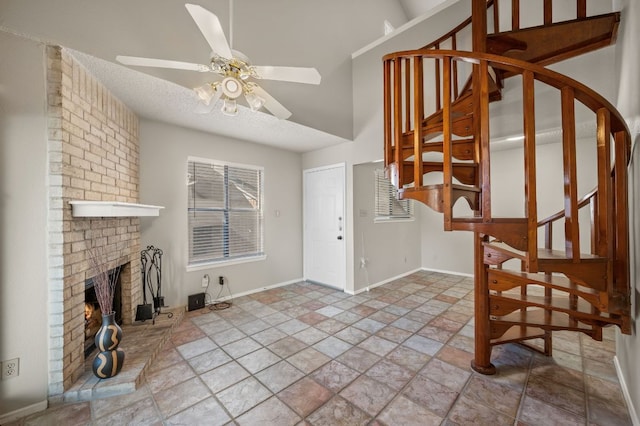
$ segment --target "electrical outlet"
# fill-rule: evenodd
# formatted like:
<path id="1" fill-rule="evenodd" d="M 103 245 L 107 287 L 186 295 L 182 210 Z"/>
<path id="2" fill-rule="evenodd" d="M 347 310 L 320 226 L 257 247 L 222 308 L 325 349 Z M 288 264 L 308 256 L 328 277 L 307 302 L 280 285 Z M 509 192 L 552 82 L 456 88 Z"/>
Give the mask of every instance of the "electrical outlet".
<path id="1" fill-rule="evenodd" d="M 208 274 L 205 274 L 202 279 L 201 284 L 203 288 L 204 288 L 208 287 L 209 283 L 209 278 Z"/>
<path id="2" fill-rule="evenodd" d="M 2 362 L 2 380 L 8 379 L 19 376 L 19 358 L 14 359 L 8 360 Z"/>
<path id="3" fill-rule="evenodd" d="M 219 285 L 224 285 L 224 278 L 223 276 L 219 276 Z"/>

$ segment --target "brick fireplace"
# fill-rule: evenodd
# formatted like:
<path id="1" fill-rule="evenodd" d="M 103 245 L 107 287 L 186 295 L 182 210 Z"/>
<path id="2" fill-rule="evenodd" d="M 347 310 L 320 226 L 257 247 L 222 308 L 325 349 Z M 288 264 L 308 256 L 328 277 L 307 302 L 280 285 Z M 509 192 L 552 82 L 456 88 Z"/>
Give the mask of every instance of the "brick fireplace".
<path id="1" fill-rule="evenodd" d="M 49 351 L 49 395 L 54 401 L 84 373 L 84 313 L 85 281 L 92 276 L 88 263 L 87 249 L 92 246 L 102 246 L 109 269 L 125 264 L 121 274 L 122 318 L 124 325 L 133 322 L 136 307 L 142 300 L 140 273 L 140 232 L 139 217 L 73 217 L 69 200 L 114 201 L 130 203 L 139 203 L 139 164 L 138 117 L 115 97 L 92 76 L 63 48 L 50 46 L 47 50 L 47 69 L 49 169 L 49 303 L 50 346 Z"/>

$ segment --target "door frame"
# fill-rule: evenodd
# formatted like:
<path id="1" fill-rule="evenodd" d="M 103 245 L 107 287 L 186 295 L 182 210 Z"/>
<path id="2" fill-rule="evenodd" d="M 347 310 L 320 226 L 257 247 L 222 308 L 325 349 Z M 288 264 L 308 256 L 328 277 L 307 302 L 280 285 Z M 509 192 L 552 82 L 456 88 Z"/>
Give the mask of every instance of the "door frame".
<path id="1" fill-rule="evenodd" d="M 347 179 L 346 170 L 347 172 L 346 162 L 342 162 L 329 165 L 311 168 L 303 170 L 303 259 L 303 275 L 305 280 L 308 280 L 307 253 L 306 249 L 308 240 L 307 229 L 307 199 L 311 195 L 307 193 L 306 186 L 307 177 L 310 173 L 319 172 L 332 169 L 342 169 L 342 215 L 343 219 L 342 224 L 342 235 L 343 241 L 341 254 L 344 259 L 344 267 L 342 271 L 342 287 L 335 286 L 325 283 L 320 283 L 339 290 L 346 291 L 347 281 L 347 229 L 348 229 L 346 217 L 347 209 L 346 201 Z"/>

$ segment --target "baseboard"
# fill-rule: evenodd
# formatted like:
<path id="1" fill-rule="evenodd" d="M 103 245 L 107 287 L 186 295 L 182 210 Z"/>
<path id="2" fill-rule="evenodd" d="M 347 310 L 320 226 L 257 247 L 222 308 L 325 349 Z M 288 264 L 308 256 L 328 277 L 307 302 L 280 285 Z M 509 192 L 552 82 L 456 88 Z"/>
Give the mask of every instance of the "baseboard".
<path id="1" fill-rule="evenodd" d="M 39 402 L 19 409 L 11 412 L 0 415 L 0 424 L 4 424 L 8 423 L 13 422 L 19 419 L 38 412 L 45 410 L 48 406 L 48 400 L 44 400 Z"/>
<path id="2" fill-rule="evenodd" d="M 440 273 L 458 276 L 468 277 L 473 278 L 473 274 L 457 272 L 455 271 L 442 270 L 438 269 L 426 268 L 422 267 L 421 270 L 431 272 Z"/>
<path id="3" fill-rule="evenodd" d="M 623 395 L 628 408 L 630 417 L 633 425 L 636 426 L 640 426 L 640 418 L 637 411 L 633 404 L 634 402 L 631 398 L 626 382 L 619 363 L 618 357 L 614 355 L 614 364 Z"/>
<path id="4" fill-rule="evenodd" d="M 383 285 L 396 280 L 412 274 L 421 270 L 421 268 L 417 268 L 398 275 L 373 284 L 368 285 L 364 288 L 352 291 L 345 290 L 346 294 L 355 295 L 365 292 L 369 291 L 372 289 Z"/>
<path id="5" fill-rule="evenodd" d="M 216 302 L 229 300 L 240 297 L 246 296 L 268 290 L 285 286 L 305 281 L 302 277 L 298 279 L 292 280 L 263 287 L 257 288 L 258 289 L 250 290 L 245 292 L 228 295 L 215 300 Z M 207 301 L 207 305 L 213 303 L 214 301 Z"/>

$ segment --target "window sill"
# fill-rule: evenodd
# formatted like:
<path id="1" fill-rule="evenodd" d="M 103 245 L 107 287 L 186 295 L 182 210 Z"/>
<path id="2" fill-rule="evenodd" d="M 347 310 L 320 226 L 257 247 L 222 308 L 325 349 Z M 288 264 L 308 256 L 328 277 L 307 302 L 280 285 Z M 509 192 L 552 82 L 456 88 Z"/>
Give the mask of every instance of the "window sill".
<path id="1" fill-rule="evenodd" d="M 396 223 L 407 222 L 411 222 L 416 221 L 414 217 L 391 218 L 382 217 L 377 217 L 379 218 L 374 218 L 374 223 Z"/>
<path id="2" fill-rule="evenodd" d="M 186 270 L 188 272 L 198 271 L 217 268 L 230 266 L 238 264 L 248 263 L 252 262 L 263 261 L 267 259 L 267 255 L 258 256 L 236 259 L 230 260 L 216 261 L 191 265 L 187 265 Z"/>

